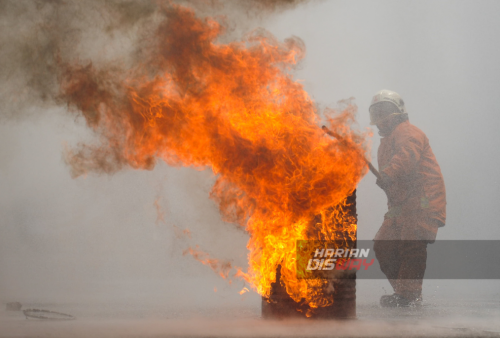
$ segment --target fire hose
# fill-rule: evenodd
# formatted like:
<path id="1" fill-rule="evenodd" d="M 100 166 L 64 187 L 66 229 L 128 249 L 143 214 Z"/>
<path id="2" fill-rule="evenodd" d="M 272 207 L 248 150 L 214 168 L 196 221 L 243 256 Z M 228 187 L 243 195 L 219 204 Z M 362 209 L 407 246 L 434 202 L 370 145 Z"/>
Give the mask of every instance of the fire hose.
<path id="1" fill-rule="evenodd" d="M 341 143 L 350 147 L 361 153 L 358 148 L 355 147 L 351 144 L 345 139 L 337 133 L 329 129 L 325 126 L 323 124 L 322 128 L 325 133 L 332 137 L 336 139 Z M 361 154 L 365 162 L 369 168 L 372 173 L 378 178 L 376 179 L 382 180 L 382 177 L 378 170 L 372 165 L 370 161 L 368 161 L 364 155 L 365 154 Z"/>

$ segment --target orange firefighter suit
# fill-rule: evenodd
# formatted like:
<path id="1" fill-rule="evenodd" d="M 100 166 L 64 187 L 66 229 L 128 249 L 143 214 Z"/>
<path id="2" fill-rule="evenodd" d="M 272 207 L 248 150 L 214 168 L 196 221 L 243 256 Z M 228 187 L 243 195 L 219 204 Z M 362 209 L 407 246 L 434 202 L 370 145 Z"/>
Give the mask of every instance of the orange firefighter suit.
<path id="1" fill-rule="evenodd" d="M 427 252 L 427 243 L 434 243 L 439 227 L 444 226 L 446 217 L 446 196 L 444 182 L 440 168 L 433 153 L 426 135 L 407 120 L 396 125 L 390 134 L 382 138 L 378 151 L 378 163 L 380 172 L 384 182 L 382 186 L 388 197 L 388 211 L 384 217 L 384 222 L 375 237 L 374 249 L 382 270 L 394 289 L 395 293 L 409 299 L 414 299 L 421 297 L 422 283 L 426 266 Z"/>

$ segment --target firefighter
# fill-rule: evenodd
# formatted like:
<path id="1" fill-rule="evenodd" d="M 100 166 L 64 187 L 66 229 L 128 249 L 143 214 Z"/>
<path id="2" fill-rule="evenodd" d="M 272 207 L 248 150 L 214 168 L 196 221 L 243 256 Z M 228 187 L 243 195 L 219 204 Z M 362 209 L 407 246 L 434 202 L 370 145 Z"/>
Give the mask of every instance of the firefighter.
<path id="1" fill-rule="evenodd" d="M 421 130 L 410 123 L 404 103 L 399 94 L 389 90 L 382 90 L 373 97 L 369 110 L 371 125 L 376 125 L 382 138 L 378 151 L 378 162 L 380 177 L 375 183 L 384 190 L 388 198 L 388 211 L 385 215 L 383 223 L 375 237 L 374 250 L 382 271 L 386 276 L 394 290 L 394 294 L 382 296 L 380 303 L 382 307 L 396 307 L 419 306 L 422 302 L 422 285 L 427 259 L 427 245 L 434 242 L 439 228 L 445 225 L 446 211 L 446 199 L 444 182 L 440 168 L 429 144 L 429 140 Z"/>

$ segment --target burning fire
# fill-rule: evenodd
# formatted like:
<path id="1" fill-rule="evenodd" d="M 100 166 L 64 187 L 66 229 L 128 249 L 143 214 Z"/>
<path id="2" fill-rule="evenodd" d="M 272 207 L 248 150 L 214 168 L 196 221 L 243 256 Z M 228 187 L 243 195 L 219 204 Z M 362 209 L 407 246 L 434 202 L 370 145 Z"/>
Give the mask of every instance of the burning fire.
<path id="1" fill-rule="evenodd" d="M 363 156 L 364 136 L 354 133 L 349 126 L 353 121 L 355 106 L 346 105 L 341 113 L 329 115 L 329 127 L 344 138 L 343 142 L 327 137 L 318 125 L 320 121 L 313 101 L 289 72 L 304 55 L 304 45 L 297 39 L 288 39 L 281 43 L 265 31 L 255 31 L 242 41 L 223 44 L 216 42 L 225 29 L 214 19 L 199 19 L 191 9 L 170 4 L 164 10 L 165 20 L 159 27 L 154 38 L 157 43 L 148 57 L 126 72 L 117 66 L 98 69 L 91 64 L 61 63 L 63 71 L 60 76 L 61 98 L 83 115 L 87 123 L 100 137 L 100 145 L 83 145 L 66 154 L 75 176 L 91 171 L 113 173 L 126 166 L 138 169 L 152 169 L 158 158 L 173 166 L 190 166 L 201 170 L 211 168 L 217 178 L 210 195 L 218 204 L 224 220 L 238 223 L 248 231 L 249 271 L 238 273 L 261 295 L 268 296 L 279 264 L 288 294 L 296 301 L 304 299 L 312 308 L 329 305 L 333 300 L 322 292 L 325 281 L 298 280 L 295 271 L 295 246 L 298 239 L 330 239 L 355 238 L 356 222 L 344 214 L 342 204 L 366 172 Z M 210 266 L 219 264 L 195 249 L 191 251 Z M 221 275 L 227 276 L 227 268 L 224 264 Z"/>

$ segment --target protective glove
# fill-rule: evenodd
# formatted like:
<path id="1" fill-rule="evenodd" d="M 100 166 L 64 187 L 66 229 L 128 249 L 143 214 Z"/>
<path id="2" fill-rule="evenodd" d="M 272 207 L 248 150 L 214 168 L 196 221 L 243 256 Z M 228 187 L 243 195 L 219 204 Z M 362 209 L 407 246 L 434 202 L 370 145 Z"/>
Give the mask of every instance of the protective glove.
<path id="1" fill-rule="evenodd" d="M 379 187 L 385 191 L 390 187 L 391 183 L 390 179 L 389 178 L 386 174 L 382 173 L 381 174 L 381 178 L 376 179 L 376 183 Z"/>

